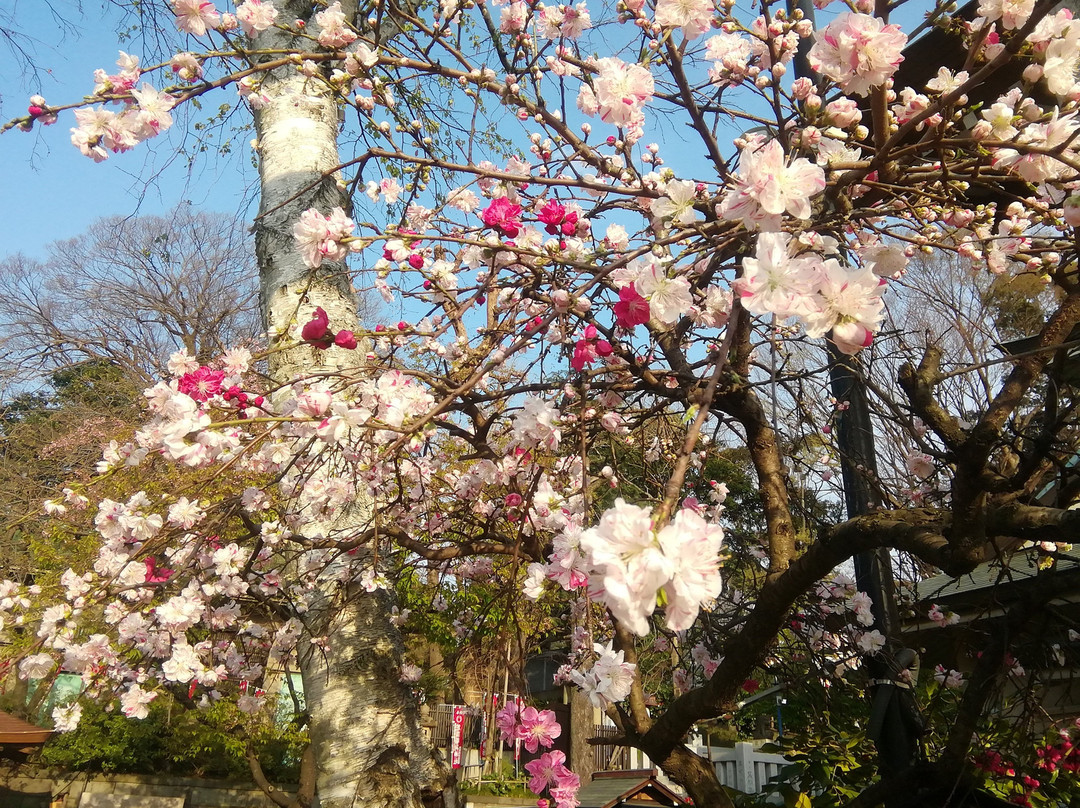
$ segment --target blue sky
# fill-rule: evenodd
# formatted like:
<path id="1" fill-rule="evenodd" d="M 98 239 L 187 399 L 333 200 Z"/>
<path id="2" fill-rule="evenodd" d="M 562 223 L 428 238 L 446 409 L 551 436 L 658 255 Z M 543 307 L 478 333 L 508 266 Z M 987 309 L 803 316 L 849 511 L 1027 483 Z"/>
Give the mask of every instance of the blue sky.
<path id="1" fill-rule="evenodd" d="M 96 219 L 104 216 L 163 213 L 185 200 L 199 208 L 233 214 L 242 207 L 255 174 L 247 158 L 247 136 L 241 138 L 231 159 L 203 156 L 189 172 L 186 160 L 174 158 L 178 147 L 184 145 L 182 126 L 177 126 L 174 134 L 97 164 L 82 156 L 69 142 L 69 130 L 74 122 L 69 112 L 51 127 L 37 127 L 29 134 L 12 129 L 0 137 L 0 258 L 19 252 L 35 257 L 44 257 L 48 243 L 80 234 Z M 83 3 L 83 15 L 73 11 L 68 21 L 73 29 L 62 33 L 41 0 L 0 0 L 0 17 L 12 14 L 20 30 L 33 32 L 33 54 L 38 71 L 24 71 L 9 51 L 0 49 L 0 116 L 6 121 L 24 111 L 27 97 L 38 91 L 52 104 L 71 103 L 92 91 L 92 71 L 99 66 L 113 72 L 120 47 L 117 32 L 122 23 L 116 11 L 96 0 Z M 214 104 L 236 99 L 221 93 Z M 65 7 L 65 0 L 56 0 L 57 8 Z M 136 43 L 131 44 L 133 54 L 140 50 Z"/>
<path id="2" fill-rule="evenodd" d="M 166 135 L 98 165 L 83 156 L 69 143 L 69 130 L 74 122 L 69 112 L 53 127 L 36 127 L 32 134 L 12 130 L 0 136 L 0 258 L 20 251 L 36 258 L 44 255 L 49 242 L 82 234 L 95 219 L 105 216 L 163 213 L 185 200 L 202 209 L 232 215 L 241 210 L 250 220 L 255 176 L 248 149 L 249 133 L 235 134 L 231 156 L 224 158 L 204 153 L 189 170 L 187 159 L 177 156 L 178 149 L 194 146 L 182 120 Z M 121 45 L 117 32 L 127 25 L 116 8 L 102 0 L 83 0 L 81 14 L 75 11 L 76 0 L 50 0 L 56 10 L 71 12 L 60 27 L 44 0 L 0 0 L 0 26 L 13 24 L 32 35 L 28 43 L 37 71 L 21 69 L 19 61 L 0 45 L 0 119 L 6 120 L 24 111 L 28 96 L 39 91 L 52 104 L 73 102 L 91 91 L 93 70 L 99 66 L 112 72 Z M 665 148 L 665 155 L 677 171 L 689 168 L 681 163 L 699 158 Z M 208 109 L 237 100 L 234 93 L 222 92 L 207 98 Z M 909 27 L 917 9 L 902 9 Z M 819 13 L 819 24 L 825 24 L 834 12 Z M 126 46 L 137 55 L 142 49 L 137 41 Z M 238 123 L 249 119 L 242 109 L 235 117 Z M 679 133 L 664 132 L 677 142 Z"/>

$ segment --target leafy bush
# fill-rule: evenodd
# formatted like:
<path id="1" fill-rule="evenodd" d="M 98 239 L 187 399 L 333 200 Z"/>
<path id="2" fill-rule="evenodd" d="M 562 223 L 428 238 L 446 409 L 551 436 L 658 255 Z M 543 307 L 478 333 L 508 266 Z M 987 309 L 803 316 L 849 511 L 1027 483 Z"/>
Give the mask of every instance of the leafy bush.
<path id="1" fill-rule="evenodd" d="M 120 711 L 106 709 L 97 704 L 85 704 L 80 725 L 75 731 L 55 734 L 42 750 L 39 762 L 73 771 L 145 774 L 165 773 L 194 776 L 249 778 L 250 772 L 245 756 L 246 741 L 251 743 L 268 778 L 277 782 L 294 782 L 298 779 L 299 761 L 307 741 L 306 735 L 290 725 L 282 728 L 264 720 L 253 725 L 250 718 L 238 712 L 234 704 L 220 702 L 205 709 L 187 709 L 166 696 L 151 703 L 149 716 L 142 720 L 127 719 Z"/>

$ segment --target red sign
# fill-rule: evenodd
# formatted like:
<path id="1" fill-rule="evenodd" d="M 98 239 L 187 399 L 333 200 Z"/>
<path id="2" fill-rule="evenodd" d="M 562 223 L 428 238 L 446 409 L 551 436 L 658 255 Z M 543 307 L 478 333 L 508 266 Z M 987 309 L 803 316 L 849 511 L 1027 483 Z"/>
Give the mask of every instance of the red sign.
<path id="1" fill-rule="evenodd" d="M 463 705 L 455 705 L 453 711 L 453 719 L 451 749 L 451 764 L 454 769 L 461 768 L 462 764 L 463 733 L 465 717 Z"/>
<path id="2" fill-rule="evenodd" d="M 514 754 L 513 759 L 516 761 L 520 760 L 521 752 L 521 739 L 516 737 L 514 744 Z M 521 705 L 521 700 L 520 696 L 515 696 L 514 698 L 518 713 L 516 714 L 520 715 Z"/>

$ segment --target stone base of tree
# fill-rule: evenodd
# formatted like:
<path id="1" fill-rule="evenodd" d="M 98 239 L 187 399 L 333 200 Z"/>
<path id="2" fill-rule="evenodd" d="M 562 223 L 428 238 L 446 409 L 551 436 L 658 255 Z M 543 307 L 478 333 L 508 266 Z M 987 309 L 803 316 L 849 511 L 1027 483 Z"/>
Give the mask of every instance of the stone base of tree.
<path id="1" fill-rule="evenodd" d="M 118 797 L 177 797 L 186 799 L 186 808 L 273 808 L 273 802 L 253 784 L 241 781 L 166 776 L 85 774 L 34 769 L 0 769 L 0 804 L 7 808 L 80 808 L 84 794 L 111 795 Z"/>

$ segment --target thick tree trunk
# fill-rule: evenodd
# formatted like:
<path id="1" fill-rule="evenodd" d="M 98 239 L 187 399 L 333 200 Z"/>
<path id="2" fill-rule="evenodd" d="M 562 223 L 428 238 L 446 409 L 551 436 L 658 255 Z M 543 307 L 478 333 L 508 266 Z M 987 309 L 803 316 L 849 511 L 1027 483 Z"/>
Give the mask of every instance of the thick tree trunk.
<path id="1" fill-rule="evenodd" d="M 389 623 L 390 599 L 383 591 L 370 594 L 360 590 L 336 614 L 322 610 L 329 641 L 325 649 L 307 642 L 298 656 L 311 715 L 310 735 L 318 765 L 319 808 L 419 808 L 423 805 L 453 806 L 453 790 L 446 767 L 435 760 L 421 732 L 416 700 L 399 679 L 403 649 L 398 631 Z"/>
<path id="2" fill-rule="evenodd" d="M 301 618 L 311 633 L 298 653 L 310 720 L 320 808 L 416 808 L 457 804 L 450 771 L 436 760 L 422 736 L 414 696 L 399 680 L 403 651 L 400 634 L 390 622 L 390 596 L 386 593 L 344 592 L 329 574 L 321 596 Z M 344 264 L 328 264 L 314 273 L 307 268 L 295 247 L 292 229 L 301 212 L 313 206 L 326 216 L 337 205 L 349 210 L 349 202 L 335 170 L 338 165 L 339 107 L 324 82 L 303 76 L 293 64 L 264 75 L 259 91 L 269 99 L 255 114 L 261 186 L 260 213 L 256 229 L 256 249 L 260 271 L 263 310 L 271 347 L 309 320 L 313 306 L 321 306 L 329 316 L 332 330 L 356 328 L 356 297 Z M 361 373 L 359 352 L 333 348 L 323 351 L 302 344 L 272 355 L 270 373 L 278 383 L 324 371 Z M 317 48 L 314 42 L 271 29 L 258 36 L 255 49 L 280 51 L 260 59 L 279 59 L 281 48 Z M 304 19 L 315 34 L 311 0 L 273 0 L 282 22 Z M 350 525 L 362 531 L 371 511 L 361 502 L 332 527 L 338 531 Z"/>
<path id="3" fill-rule="evenodd" d="M 357 314 L 356 296 L 344 263 L 327 261 L 318 271 L 309 270 L 295 246 L 293 227 L 304 210 L 314 207 L 326 216 L 336 206 L 349 210 L 349 202 L 336 169 L 340 162 L 337 146 L 340 117 L 338 103 L 323 80 L 303 76 L 294 64 L 264 74 L 258 91 L 269 100 L 255 112 L 261 195 L 259 217 L 255 231 L 261 288 L 261 301 L 271 346 L 309 318 L 313 306 L 321 306 L 329 316 L 331 329 L 354 328 Z M 357 363 L 357 354 L 334 347 L 324 351 L 303 345 L 272 356 L 271 373 L 279 381 L 313 373 L 339 370 Z M 311 40 L 302 40 L 273 28 L 261 34 L 254 43 L 259 50 L 278 50 L 264 59 L 280 59 L 282 49 L 316 46 Z M 312 2 L 277 0 L 280 20 L 308 19 L 312 13 Z"/>

